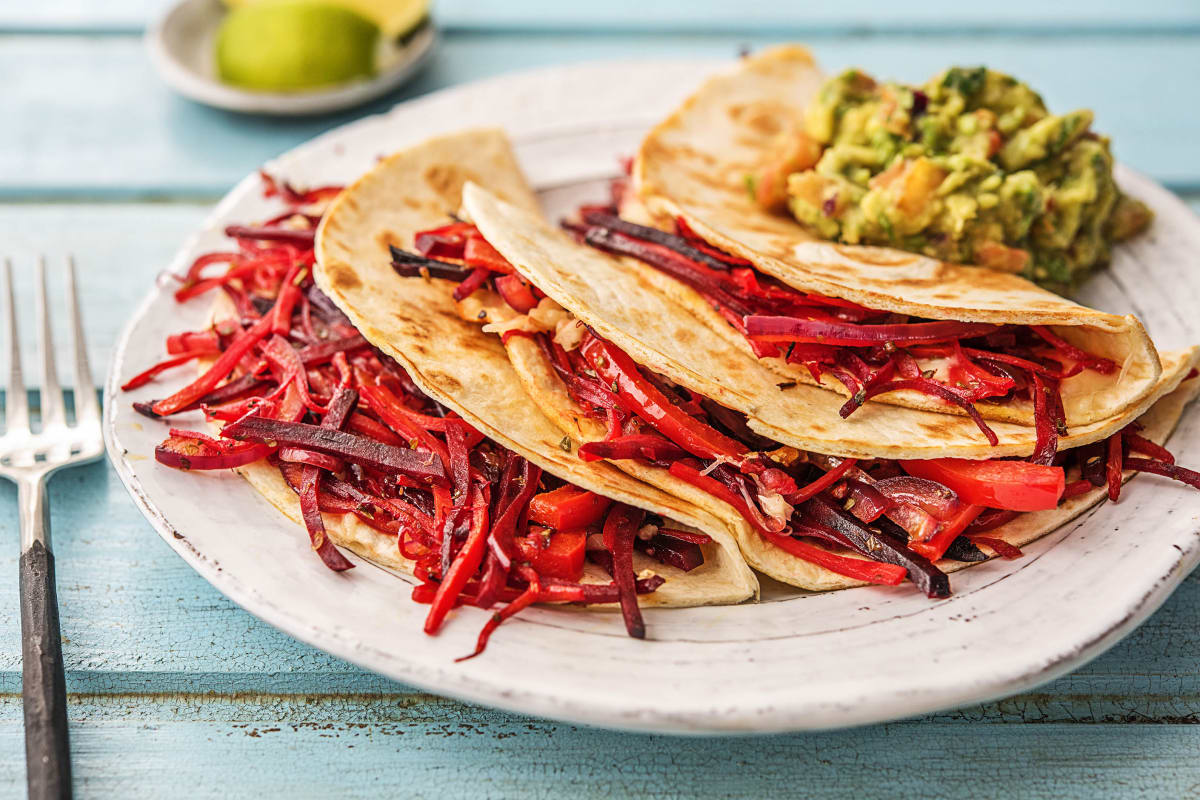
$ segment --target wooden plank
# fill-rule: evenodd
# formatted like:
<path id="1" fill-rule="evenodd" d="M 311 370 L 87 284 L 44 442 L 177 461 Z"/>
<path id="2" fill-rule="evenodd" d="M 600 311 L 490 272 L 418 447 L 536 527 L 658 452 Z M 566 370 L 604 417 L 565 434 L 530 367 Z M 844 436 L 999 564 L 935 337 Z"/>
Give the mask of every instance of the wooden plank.
<path id="1" fill-rule="evenodd" d="M 23 361 L 32 371 L 35 361 L 36 321 L 32 312 L 34 293 L 33 267 L 38 256 L 46 256 L 51 287 L 61 287 L 66 256 L 75 256 L 81 290 L 86 298 L 84 310 L 90 357 L 97 382 L 102 378 L 120 327 L 188 234 L 199 227 L 210 206 L 206 204 L 85 204 L 67 203 L 35 205 L 0 203 L 0 257 L 10 258 L 14 266 L 18 314 L 22 335 Z M 69 342 L 64 295 L 52 289 L 51 299 L 58 343 Z M 71 383 L 64 365 L 60 363 L 64 385 Z M 7 347 L 0 364 L 7 375 Z"/>
<path id="2" fill-rule="evenodd" d="M 615 37 L 463 34 L 447 38 L 431 64 L 410 86 L 371 106 L 346 114 L 299 120 L 274 120 L 229 114 L 205 108 L 171 95 L 147 67 L 141 41 L 131 37 L 0 37 L 0 74 L 7 76 L 6 101 L 23 113 L 9 116 L 0 128 L 0 199 L 96 197 L 135 199 L 161 195 L 210 197 L 220 194 L 259 163 L 341 122 L 430 90 L 506 71 L 562 62 L 619 58 L 732 57 L 743 43 L 762 45 L 767 40 L 736 35 Z M 1052 107 L 1086 106 L 1097 110 L 1097 128 L 1113 136 L 1118 157 L 1179 189 L 1200 189 L 1200 161 L 1194 158 L 1192 106 L 1181 101 L 1178 87 L 1200 84 L 1200 59 L 1195 58 L 1197 39 L 1185 35 L 1130 40 L 1116 37 L 1055 38 L 957 37 L 906 37 L 829 37 L 815 42 L 821 61 L 832 69 L 854 64 L 883 75 L 919 81 L 954 61 L 982 62 L 1017 73 L 1042 89 Z"/>
<path id="3" fill-rule="evenodd" d="M 602 5 L 539 0 L 499 3 L 482 0 L 436 0 L 433 11 L 440 25 L 451 30 L 526 30 L 547 31 L 594 30 L 642 32 L 721 31 L 743 33 L 783 32 L 806 34 L 915 30 L 938 32 L 970 30 L 1007 31 L 1116 31 L 1126 33 L 1178 30 L 1180 26 L 1200 26 L 1200 8 L 1181 0 L 1160 0 L 1136 4 L 1112 0 L 1074 0 L 1056 3 L 1022 0 L 999 5 L 964 3 L 955 0 L 902 4 L 872 0 L 848 0 L 834 4 L 798 4 L 769 0 L 756 0 L 735 4 L 717 0 L 698 0 L 685 4 L 612 0 Z M 102 4 L 79 0 L 51 0 L 41 3 L 12 3 L 0 10 L 0 30 L 91 31 L 137 31 L 169 5 L 172 0 L 108 0 Z"/>
<path id="4" fill-rule="evenodd" d="M 1116 796 L 1185 797 L 1200 779 L 1200 766 L 1194 756 L 1200 740 L 1197 726 L 1030 725 L 973 727 L 935 723 L 905 723 L 813 735 L 696 739 L 621 734 L 520 718 L 440 703 L 379 703 L 370 698 L 247 698 L 229 703 L 166 696 L 78 698 L 71 705 L 73 764 L 77 791 L 85 797 L 168 797 L 185 788 L 187 797 L 316 797 L 559 798 L 563 797 L 700 798 L 1022 797 L 1032 800 Z M 0 783 L 19 787 L 23 774 L 19 701 L 5 697 L 0 700 Z"/>

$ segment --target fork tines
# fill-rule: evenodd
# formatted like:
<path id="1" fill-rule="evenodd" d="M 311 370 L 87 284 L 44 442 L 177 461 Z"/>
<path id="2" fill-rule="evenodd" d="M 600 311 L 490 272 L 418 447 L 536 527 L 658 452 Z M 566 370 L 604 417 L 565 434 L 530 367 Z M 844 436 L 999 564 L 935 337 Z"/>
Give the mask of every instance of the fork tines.
<path id="1" fill-rule="evenodd" d="M 74 424 L 68 427 L 64 399 L 58 378 L 47 289 L 45 258 L 38 259 L 36 271 L 36 314 L 40 335 L 39 350 L 42 361 L 42 381 L 40 393 L 40 429 L 35 433 L 32 428 L 22 365 L 11 259 L 4 259 L 4 309 L 8 324 L 9 354 L 9 375 L 6 388 L 6 409 L 1 419 L 5 429 L 0 438 L 0 466 L 12 469 L 31 468 L 43 461 L 48 467 L 74 460 L 72 456 L 98 455 L 100 447 L 100 411 L 89 363 L 79 306 L 74 259 L 67 257 L 67 302 L 74 358 Z"/>

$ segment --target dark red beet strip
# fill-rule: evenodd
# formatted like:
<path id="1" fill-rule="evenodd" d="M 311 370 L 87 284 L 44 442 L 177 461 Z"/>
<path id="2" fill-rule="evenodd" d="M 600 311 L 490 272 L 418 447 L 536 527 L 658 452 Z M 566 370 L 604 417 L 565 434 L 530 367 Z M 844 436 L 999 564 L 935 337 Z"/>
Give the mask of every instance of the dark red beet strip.
<path id="1" fill-rule="evenodd" d="M 845 346 L 868 346 L 892 344 L 898 346 L 924 344 L 982 336 L 999 330 L 999 325 L 953 321 L 865 325 L 829 320 L 815 320 L 781 316 L 749 315 L 744 319 L 746 335 L 772 341 L 792 341 Z"/>
<path id="2" fill-rule="evenodd" d="M 885 392 L 908 389 L 936 396 L 963 409 L 993 446 L 998 445 L 998 438 L 994 431 L 990 428 L 972 403 L 945 387 L 931 380 L 924 378 L 897 379 L 869 388 L 863 394 L 861 400 L 857 396 L 843 406 L 840 412 L 842 416 L 846 417 L 865 401 Z M 852 405 L 857 400 L 857 405 Z"/>
<path id="3" fill-rule="evenodd" d="M 857 551 L 874 560 L 897 565 L 906 569 L 911 580 L 930 598 L 944 598 L 950 595 L 949 578 L 928 560 L 888 537 L 877 536 L 821 496 L 816 496 L 804 506 L 805 516 L 845 537 Z"/>
<path id="4" fill-rule="evenodd" d="M 661 436 L 646 434 L 630 434 L 611 440 L 587 442 L 580 446 L 578 452 L 583 461 L 638 459 L 644 459 L 648 461 L 670 461 L 688 457 L 688 452 L 669 440 Z"/>
<path id="5" fill-rule="evenodd" d="M 459 282 L 467 278 L 472 273 L 472 269 L 406 252 L 391 245 L 392 265 L 393 269 L 399 274 L 406 277 L 434 277 Z"/>
<path id="6" fill-rule="evenodd" d="M 336 456 L 350 462 L 387 472 L 398 472 L 439 485 L 446 485 L 446 476 L 443 466 L 434 454 L 399 448 L 339 430 L 331 430 L 305 423 L 288 422 L 260 417 L 248 417 L 225 426 L 221 435 L 236 439 L 245 439 L 306 448 Z"/>
<path id="7" fill-rule="evenodd" d="M 1124 469 L 1164 476 L 1189 485 L 1200 490 L 1200 472 L 1185 468 L 1172 463 L 1167 463 L 1159 460 L 1136 457 L 1126 457 L 1123 465 Z"/>
<path id="8" fill-rule="evenodd" d="M 627 631 L 632 638 L 645 639 L 645 626 L 636 597 L 635 577 L 632 564 L 633 544 L 637 529 L 645 515 L 644 511 L 622 504 L 615 504 L 605 520 L 603 532 L 605 542 L 612 556 L 614 581 L 618 589 L 621 609 Z"/>
<path id="9" fill-rule="evenodd" d="M 293 229 L 274 227 L 261 227 L 237 225 L 226 226 L 225 235 L 236 238 L 264 241 L 274 241 L 297 246 L 306 249 L 310 249 L 314 246 L 315 230 Z"/>
<path id="10" fill-rule="evenodd" d="M 700 262 L 710 268 L 723 271 L 729 268 L 728 264 L 702 251 L 693 245 L 685 238 L 653 228 L 639 225 L 595 209 L 586 209 L 582 215 L 583 221 L 589 225 L 596 226 L 617 232 L 633 238 L 651 242 L 667 247 L 685 257 Z"/>

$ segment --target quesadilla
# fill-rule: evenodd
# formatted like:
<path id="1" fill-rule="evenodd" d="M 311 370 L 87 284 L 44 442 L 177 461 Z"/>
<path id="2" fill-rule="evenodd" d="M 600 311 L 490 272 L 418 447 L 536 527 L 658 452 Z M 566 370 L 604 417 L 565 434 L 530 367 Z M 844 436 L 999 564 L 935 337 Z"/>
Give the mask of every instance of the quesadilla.
<path id="1" fill-rule="evenodd" d="M 597 247 L 635 257 L 630 264 L 704 323 L 788 379 L 822 385 L 850 398 L 842 410 L 847 415 L 871 401 L 975 416 L 985 437 L 991 420 L 1072 428 L 1110 418 L 1137 404 L 1157 385 L 1162 365 L 1139 320 L 1082 307 L 1013 274 L 951 264 L 911 252 L 820 241 L 792 217 L 763 208 L 746 189 L 746 179 L 775 157 L 779 137 L 787 138 L 822 79 L 806 49 L 788 45 L 745 59 L 731 73 L 712 78 L 644 139 L 633 166 L 633 183 L 648 220 L 675 233 L 624 224 L 603 211 L 586 214 L 579 232 Z"/>
<path id="2" fill-rule="evenodd" d="M 998 446 L 971 446 L 971 421 L 959 417 L 880 403 L 842 421 L 829 392 L 805 385 L 778 386 L 777 378 L 746 353 L 702 324 L 618 259 L 579 243 L 534 216 L 470 184 L 464 191 L 464 209 L 475 229 L 543 298 L 536 307 L 484 298 L 477 313 L 463 303 L 467 317 L 482 313 L 508 341 L 508 351 L 536 402 L 565 430 L 582 441 L 581 457 L 609 460 L 731 522 L 742 518 L 740 544 L 751 565 L 775 578 L 808 589 L 839 588 L 861 582 L 893 583 L 907 576 L 933 597 L 949 593 L 945 572 L 986 556 L 971 539 L 1004 547 L 1042 535 L 1099 498 L 1092 481 L 1104 477 L 1116 486 L 1133 443 L 1168 458 L 1135 429 L 1138 417 L 1194 373 L 1196 351 L 1164 355 L 1167 365 L 1152 391 L 1121 414 L 1053 438 L 1053 451 L 1041 452 L 1038 429 L 996 422 Z M 1171 465 L 1160 470 L 1192 483 L 1199 476 Z M 1174 400 L 1191 396 L 1194 380 Z M 1005 460 L 998 456 L 1034 456 L 1028 460 Z M 1032 523 L 1021 514 L 1043 512 Z M 1167 414 L 1168 432 L 1178 415 Z"/>
<path id="3" fill-rule="evenodd" d="M 480 634 L 477 655 L 498 623 L 535 601 L 620 608 L 630 635 L 644 636 L 640 605 L 687 606 L 741 602 L 757 594 L 758 584 L 726 526 L 704 511 L 606 464 L 582 462 L 563 446 L 563 435 L 532 405 L 499 342 L 457 316 L 450 283 L 396 276 L 384 261 L 384 280 L 343 260 L 339 225 L 315 226 L 353 208 L 359 196 L 353 185 L 322 215 L 301 203 L 261 225 L 229 227 L 236 250 L 200 257 L 177 293 L 182 300 L 218 286 L 222 290 L 209 329 L 173 335 L 167 345 L 172 358 L 125 383 L 130 392 L 165 368 L 193 360 L 202 363 L 201 376 L 172 396 L 134 405 L 155 419 L 201 409 L 216 434 L 174 428 L 155 454 L 160 462 L 184 470 L 234 468 L 273 504 L 308 531 L 314 550 L 332 570 L 353 568 L 338 546 L 417 579 L 412 597 L 431 606 L 425 631 L 436 634 L 452 608 L 460 604 L 499 609 Z M 471 133 L 434 141 L 394 157 L 415 180 L 402 197 L 392 234 L 402 236 L 440 221 L 458 202 L 458 191 L 466 177 L 484 181 L 526 208 L 536 205 L 505 144 Z M 387 252 L 381 228 L 367 238 Z M 212 263 L 229 264 L 219 277 L 207 270 Z"/>

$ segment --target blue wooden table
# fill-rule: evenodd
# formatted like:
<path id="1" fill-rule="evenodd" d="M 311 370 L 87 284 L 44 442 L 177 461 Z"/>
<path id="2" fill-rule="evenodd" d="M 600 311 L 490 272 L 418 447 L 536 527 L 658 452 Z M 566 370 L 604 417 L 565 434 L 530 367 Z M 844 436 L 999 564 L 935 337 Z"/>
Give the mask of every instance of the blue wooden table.
<path id="1" fill-rule="evenodd" d="M 236 608 L 177 558 L 142 519 L 106 463 L 60 475 L 51 486 L 77 791 L 84 797 L 237 796 L 328 797 L 798 796 L 875 797 L 892 794 L 949 797 L 1197 796 L 1200 786 L 1200 577 L 1194 576 L 1141 629 L 1096 662 L 1033 693 L 905 722 L 821 735 L 697 740 L 618 734 L 494 712 L 407 689 L 291 640 Z M 441 0 L 436 9 L 446 37 L 431 64 L 411 85 L 366 109 L 331 117 L 287 121 L 242 117 L 197 106 L 172 95 L 152 73 L 140 36 L 161 0 L 44 0 L 0 4 L 0 250 L 26 269 L 36 253 L 76 255 L 82 267 L 94 364 L 104 364 L 121 324 L 182 239 L 233 183 L 263 160 L 354 116 L 454 83 L 537 65 L 621 57 L 732 56 L 740 48 L 786 39 L 808 40 L 828 68 L 857 64 L 879 74 L 918 81 L 947 64 L 981 62 L 1017 73 L 1044 91 L 1050 107 L 1085 106 L 1097 110 L 1097 128 L 1113 135 L 1119 158 L 1159 179 L 1200 209 L 1200 161 L 1196 147 L 1200 82 L 1200 3 L 1176 0 L 913 4 L 846 0 L 812 9 L 779 0 L 571 3 L 548 0 L 499 3 Z M 24 783 L 16 577 L 15 491 L 0 485 L 0 796 L 22 796 Z M 30 298 L 29 272 L 22 268 L 20 291 Z"/>

